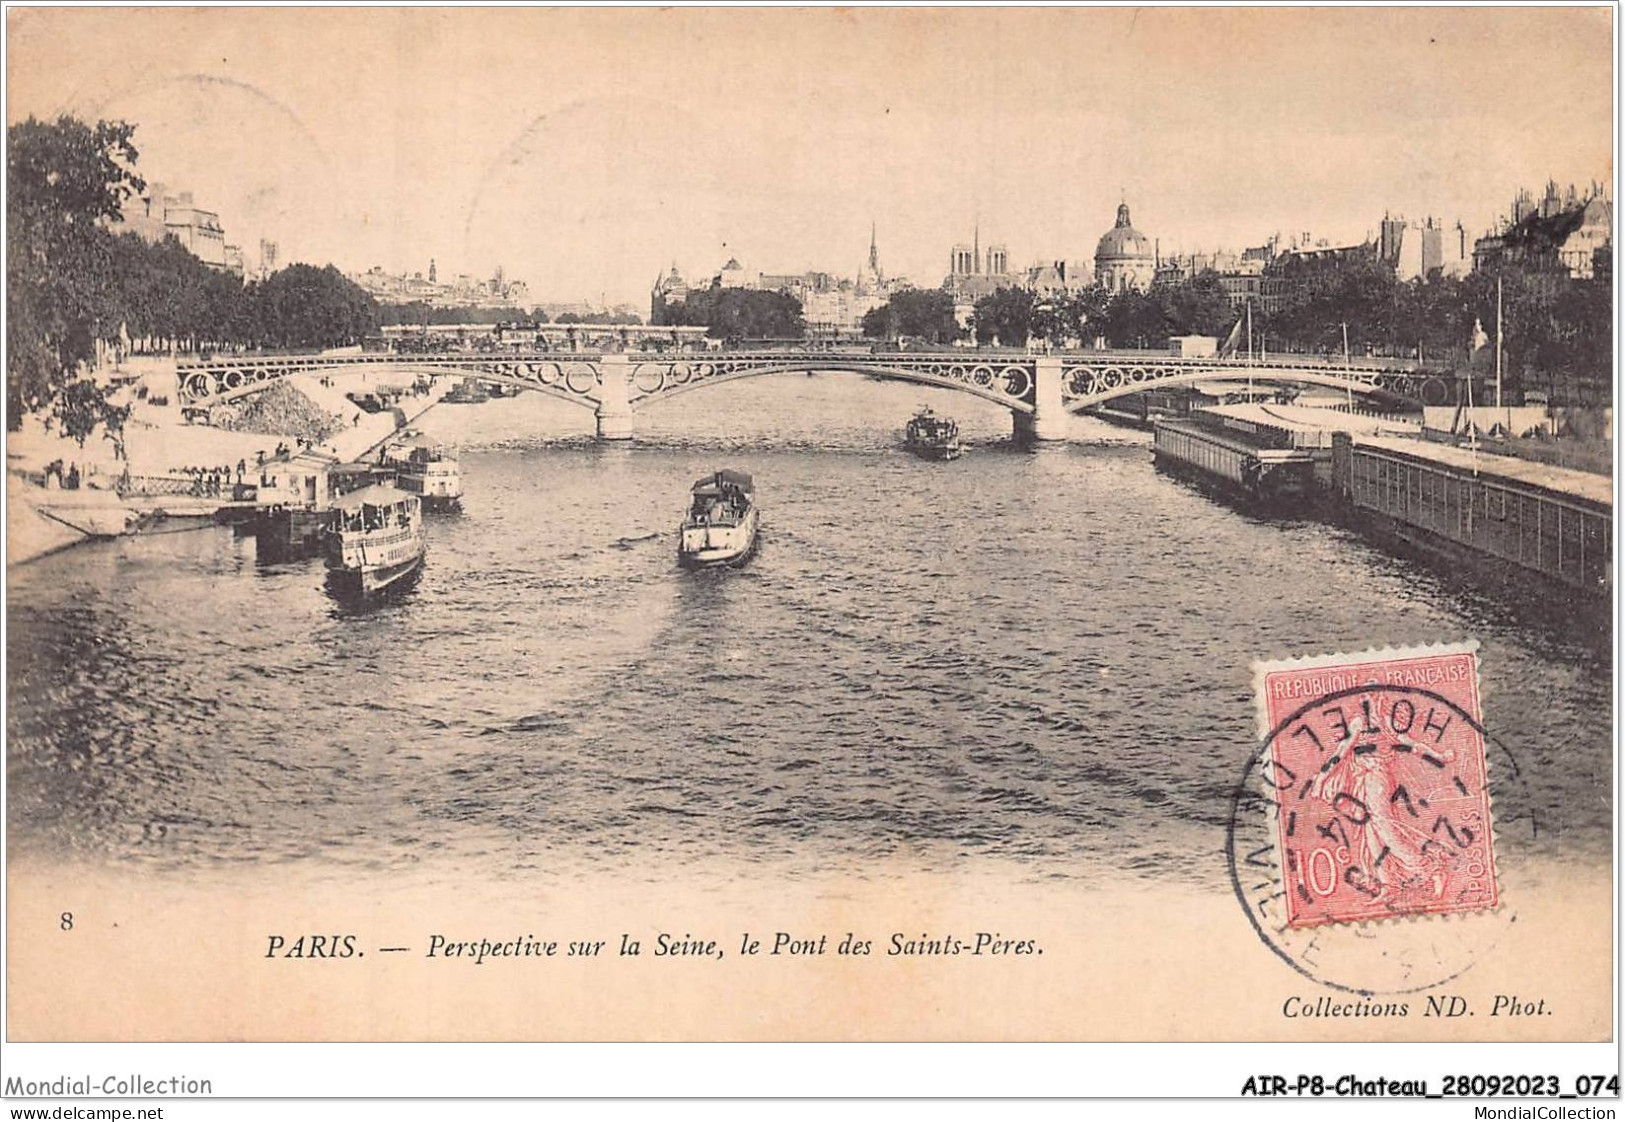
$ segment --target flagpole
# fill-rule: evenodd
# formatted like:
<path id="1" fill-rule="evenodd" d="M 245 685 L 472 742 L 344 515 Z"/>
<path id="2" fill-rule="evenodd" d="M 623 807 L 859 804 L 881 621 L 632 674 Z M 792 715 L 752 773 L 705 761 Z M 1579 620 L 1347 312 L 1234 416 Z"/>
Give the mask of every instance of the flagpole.
<path id="1" fill-rule="evenodd" d="M 1341 324 L 1345 358 L 1346 379 L 1351 376 L 1348 372 L 1351 365 L 1351 359 L 1349 349 L 1347 326 L 1346 321 Z M 1346 380 L 1346 391 L 1348 412 L 1352 415 L 1354 409 L 1352 395 L 1352 385 Z"/>
<path id="2" fill-rule="evenodd" d="M 1503 407 L 1502 351 L 1503 345 L 1503 313 L 1502 278 L 1498 273 L 1497 277 L 1496 340 L 1495 365 L 1496 393 L 1496 407 L 1499 412 Z M 1506 426 L 1510 434 L 1510 419 L 1508 413 Z"/>
<path id="3" fill-rule="evenodd" d="M 1251 302 L 1248 301 L 1245 308 L 1246 316 L 1248 351 L 1248 405 L 1252 404 L 1254 391 L 1252 366 L 1253 362 L 1253 350 L 1251 312 Z"/>
<path id="4" fill-rule="evenodd" d="M 1471 456 L 1472 474 L 1478 476 L 1476 428 L 1473 418 L 1474 409 L 1473 388 L 1473 380 L 1470 371 L 1467 380 L 1468 443 Z"/>

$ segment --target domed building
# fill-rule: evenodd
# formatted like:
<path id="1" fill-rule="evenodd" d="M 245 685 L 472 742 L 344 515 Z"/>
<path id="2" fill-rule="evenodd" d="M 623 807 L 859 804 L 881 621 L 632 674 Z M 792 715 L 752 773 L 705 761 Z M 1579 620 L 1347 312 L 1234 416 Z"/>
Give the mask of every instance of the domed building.
<path id="1" fill-rule="evenodd" d="M 1151 286 L 1155 275 L 1156 261 L 1152 241 L 1132 227 L 1129 208 L 1125 201 L 1118 209 L 1115 226 L 1099 240 L 1095 257 L 1095 282 L 1113 293 L 1132 289 L 1143 291 Z"/>

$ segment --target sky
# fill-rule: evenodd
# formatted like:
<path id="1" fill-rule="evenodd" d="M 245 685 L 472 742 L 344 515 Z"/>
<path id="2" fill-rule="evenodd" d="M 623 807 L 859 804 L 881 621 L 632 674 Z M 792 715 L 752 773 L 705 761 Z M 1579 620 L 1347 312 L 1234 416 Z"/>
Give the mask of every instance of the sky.
<path id="1" fill-rule="evenodd" d="M 856 274 L 875 224 L 884 271 L 935 286 L 947 270 L 950 247 L 980 227 L 982 244 L 1006 243 L 1013 265 L 1090 257 L 1122 200 L 1164 253 L 1232 249 L 1302 232 L 1342 245 L 1366 238 L 1386 212 L 1462 222 L 1478 236 L 1506 211 L 1517 187 L 1612 180 L 1613 25 L 1610 9 L 1248 9 L 11 9 L 7 11 L 7 122 L 63 114 L 134 121 L 141 173 L 218 211 L 228 238 L 256 265 L 260 237 L 278 241 L 283 260 L 363 268 L 488 276 L 498 264 L 540 300 L 646 304 L 654 276 L 674 263 L 691 278 L 713 274 L 732 255 L 751 271 Z"/>

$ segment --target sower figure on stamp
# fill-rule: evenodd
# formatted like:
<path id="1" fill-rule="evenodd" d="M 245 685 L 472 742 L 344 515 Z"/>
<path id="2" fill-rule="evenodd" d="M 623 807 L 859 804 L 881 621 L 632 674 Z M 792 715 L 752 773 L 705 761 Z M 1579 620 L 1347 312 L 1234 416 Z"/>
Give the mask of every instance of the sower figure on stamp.
<path id="1" fill-rule="evenodd" d="M 1334 747 L 1331 767 L 1313 777 L 1309 795 L 1324 800 L 1349 828 L 1349 848 L 1364 881 L 1364 891 L 1383 899 L 1427 886 L 1435 898 L 1442 897 L 1449 881 L 1450 853 L 1421 829 L 1403 820 L 1402 815 L 1417 816 L 1411 794 L 1395 775 L 1403 756 L 1446 763 L 1454 761 L 1453 750 L 1443 745 L 1425 747 L 1391 726 L 1384 728 L 1379 697 L 1363 693 L 1358 711 L 1347 727 L 1347 733 Z"/>

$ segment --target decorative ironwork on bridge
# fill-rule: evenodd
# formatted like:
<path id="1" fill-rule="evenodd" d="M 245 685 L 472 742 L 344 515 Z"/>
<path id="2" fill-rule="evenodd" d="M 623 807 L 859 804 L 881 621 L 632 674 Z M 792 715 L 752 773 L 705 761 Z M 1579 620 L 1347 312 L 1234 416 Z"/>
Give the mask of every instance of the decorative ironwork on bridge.
<path id="1" fill-rule="evenodd" d="M 627 355 L 632 369 L 629 402 L 634 406 L 703 386 L 748 377 L 785 373 L 824 372 L 850 372 L 890 380 L 899 380 L 965 391 L 1022 413 L 1032 413 L 1036 370 L 1034 359 L 1021 357 L 980 358 L 963 354 L 804 352 L 769 351 L 651 357 Z"/>
<path id="2" fill-rule="evenodd" d="M 354 368 L 466 376 L 542 391 L 594 407 L 603 399 L 601 388 L 605 365 L 623 365 L 630 372 L 629 403 L 636 405 L 704 385 L 761 375 L 808 372 L 849 372 L 963 390 L 1020 412 L 1031 412 L 1036 361 L 1023 357 L 981 358 L 959 354 L 850 353 L 811 350 L 665 354 L 541 352 L 504 355 L 485 352 L 420 354 L 368 353 L 353 355 L 223 357 L 182 362 L 178 369 L 178 397 L 183 407 L 200 408 L 255 393 L 288 376 Z"/>
<path id="3" fill-rule="evenodd" d="M 278 381 L 297 374 L 315 374 L 348 369 L 378 369 L 436 375 L 459 375 L 498 381 L 575 400 L 590 407 L 597 403 L 599 356 L 569 352 L 554 352 L 513 355 L 476 352 L 449 354 L 368 353 L 352 355 L 222 357 L 180 362 L 177 372 L 179 402 L 183 407 L 201 408 L 260 392 Z"/>
<path id="4" fill-rule="evenodd" d="M 1076 412 L 1127 394 L 1201 381 L 1237 382 L 1250 379 L 1266 383 L 1312 384 L 1366 394 L 1378 393 L 1419 404 L 1447 404 L 1452 392 L 1449 380 L 1439 373 L 1400 365 L 1345 364 L 1298 356 L 1274 361 L 1252 361 L 1209 359 L 1183 359 L 1150 355 L 1133 357 L 1114 354 L 1088 357 L 1063 356 L 1061 363 L 1062 398 L 1068 411 Z"/>
<path id="5" fill-rule="evenodd" d="M 809 349 L 669 353 L 536 351 L 527 353 L 476 351 L 425 354 L 369 353 L 343 355 L 226 357 L 182 362 L 177 373 L 179 403 L 188 409 L 202 409 L 259 391 L 287 376 L 359 368 L 437 375 L 459 375 L 545 393 L 595 410 L 599 436 L 626 439 L 634 433 L 633 409 L 688 390 L 747 377 L 804 372 L 849 372 L 966 392 L 1011 410 L 1018 437 L 1064 439 L 1064 416 L 1127 394 L 1203 381 L 1313 384 L 1365 394 L 1377 393 L 1424 404 L 1446 404 L 1453 398 L 1448 377 L 1398 364 L 1332 362 L 1295 356 L 1270 362 L 1123 353 L 1026 355 L 979 352 L 870 352 Z"/>

